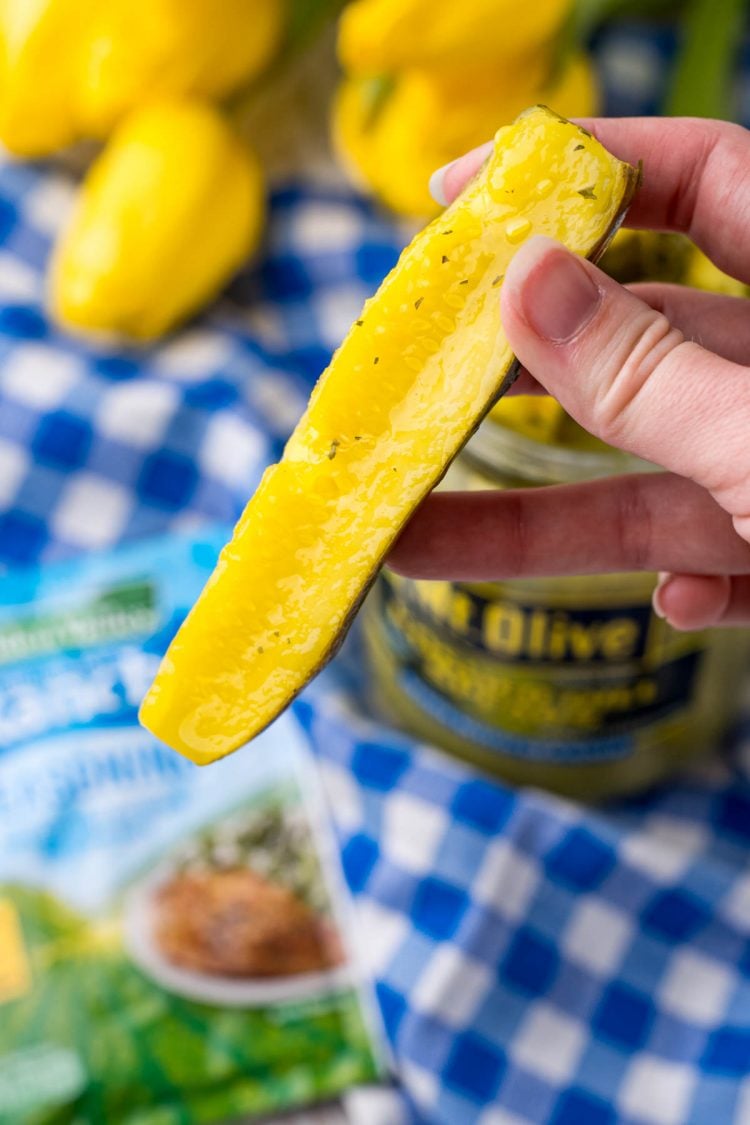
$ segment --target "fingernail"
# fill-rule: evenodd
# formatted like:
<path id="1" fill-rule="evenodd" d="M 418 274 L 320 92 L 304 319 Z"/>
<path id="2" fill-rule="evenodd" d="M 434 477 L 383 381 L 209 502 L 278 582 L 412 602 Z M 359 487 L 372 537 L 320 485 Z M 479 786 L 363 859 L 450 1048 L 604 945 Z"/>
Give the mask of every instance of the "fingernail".
<path id="1" fill-rule="evenodd" d="M 539 337 L 557 343 L 568 341 L 580 332 L 594 315 L 601 301 L 601 292 L 588 273 L 581 260 L 549 239 L 537 236 L 528 242 L 516 256 L 522 271 L 521 277 L 514 276 L 513 282 L 519 293 L 521 311 L 528 324 Z"/>
<path id="2" fill-rule="evenodd" d="M 445 194 L 444 185 L 445 176 L 447 172 L 453 165 L 455 161 L 442 166 L 431 174 L 428 184 L 428 188 L 431 195 L 435 202 L 444 207 L 447 206 L 447 199 Z"/>
<path id="3" fill-rule="evenodd" d="M 667 620 L 667 614 L 663 607 L 662 597 L 664 591 L 671 581 L 673 576 L 667 572 L 659 572 L 657 580 L 657 584 L 652 595 L 652 607 L 656 616 L 663 620 Z"/>

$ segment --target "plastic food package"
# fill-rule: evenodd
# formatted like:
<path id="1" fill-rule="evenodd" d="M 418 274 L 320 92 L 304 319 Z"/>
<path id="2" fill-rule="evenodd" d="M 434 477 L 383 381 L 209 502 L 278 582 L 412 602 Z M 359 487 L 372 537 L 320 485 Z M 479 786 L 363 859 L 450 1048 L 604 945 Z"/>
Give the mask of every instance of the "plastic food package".
<path id="1" fill-rule="evenodd" d="M 213 566 L 227 529 L 198 539 L 174 538 L 123 549 L 118 553 L 0 579 L 0 1121 L 23 1125 L 106 1122 L 110 1125 L 163 1125 L 236 1119 L 328 1098 L 353 1085 L 377 1080 L 383 1068 L 370 1001 L 352 954 L 348 909 L 324 808 L 303 736 L 291 714 L 274 724 L 250 750 L 202 771 L 137 726 L 136 708 L 163 651 Z"/>

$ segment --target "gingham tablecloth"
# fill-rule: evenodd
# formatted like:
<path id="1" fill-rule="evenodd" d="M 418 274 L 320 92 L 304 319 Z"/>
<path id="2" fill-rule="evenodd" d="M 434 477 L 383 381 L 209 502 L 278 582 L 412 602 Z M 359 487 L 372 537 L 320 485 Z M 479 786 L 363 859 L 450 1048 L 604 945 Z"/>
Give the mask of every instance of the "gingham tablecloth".
<path id="1" fill-rule="evenodd" d="M 722 760 L 657 795 L 594 812 L 534 791 L 514 792 L 361 717 L 335 675 L 326 675 L 295 708 L 316 749 L 332 797 L 347 878 L 354 893 L 407 1115 L 415 1121 L 453 1125 L 721 1125 L 750 1123 L 750 706 Z M 150 351 L 78 343 L 54 330 L 42 311 L 44 262 L 73 190 L 69 179 L 51 169 L 6 164 L 0 168 L 0 567 L 48 561 L 198 521 L 235 519 L 266 462 L 277 455 L 330 351 L 396 256 L 401 238 L 391 224 L 343 188 L 290 187 L 275 194 L 262 264 L 236 281 L 229 295 L 197 324 Z M 653 110 L 663 88 L 665 43 L 635 30 L 599 38 L 611 111 Z M 750 116 L 750 83 L 740 91 Z"/>

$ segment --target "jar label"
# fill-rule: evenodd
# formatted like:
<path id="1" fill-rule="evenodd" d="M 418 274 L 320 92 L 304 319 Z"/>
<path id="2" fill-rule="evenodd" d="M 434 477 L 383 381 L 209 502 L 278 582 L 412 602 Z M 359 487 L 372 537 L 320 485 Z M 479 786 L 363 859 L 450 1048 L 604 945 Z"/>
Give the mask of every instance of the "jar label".
<path id="1" fill-rule="evenodd" d="M 673 633 L 642 600 L 613 606 L 611 601 L 596 602 L 596 580 L 592 580 L 590 604 L 568 604 L 569 599 L 533 601 L 528 591 L 509 583 L 477 588 L 457 583 L 412 581 L 388 574 L 379 581 L 382 639 L 396 667 L 400 688 L 422 709 L 458 736 L 511 755 L 542 761 L 592 761 L 624 756 L 631 751 L 633 734 L 690 706 L 704 649 L 701 637 Z"/>

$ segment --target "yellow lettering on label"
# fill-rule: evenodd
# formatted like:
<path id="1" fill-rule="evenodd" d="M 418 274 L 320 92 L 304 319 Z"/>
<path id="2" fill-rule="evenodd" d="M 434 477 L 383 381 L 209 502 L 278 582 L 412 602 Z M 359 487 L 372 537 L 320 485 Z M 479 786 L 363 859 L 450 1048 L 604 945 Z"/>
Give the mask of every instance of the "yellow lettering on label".
<path id="1" fill-rule="evenodd" d="M 32 983 L 31 972 L 17 909 L 8 899 L 0 899 L 0 1004 L 15 1000 L 26 994 L 31 988 Z"/>
<path id="2" fill-rule="evenodd" d="M 555 614 L 552 619 L 548 644 L 548 657 L 553 660 L 563 660 L 567 654 L 569 635 L 568 631 L 569 619 L 565 614 Z"/>
<path id="3" fill-rule="evenodd" d="M 621 660 L 630 658 L 635 652 L 639 636 L 639 624 L 631 618 L 622 617 L 614 619 L 606 624 L 602 631 L 601 652 L 605 659 L 612 660 Z"/>
<path id="4" fill-rule="evenodd" d="M 583 665 L 599 660 L 615 663 L 634 659 L 638 651 L 641 632 L 639 621 L 629 616 L 624 616 L 583 621 L 561 609 L 546 609 L 540 606 L 526 607 L 507 600 L 487 601 L 445 581 L 415 581 L 389 576 L 388 580 L 399 597 L 395 601 L 402 601 L 415 610 L 427 611 L 437 624 L 459 638 L 471 637 L 492 656 L 554 663 L 570 661 Z"/>
<path id="5" fill-rule="evenodd" d="M 589 626 L 573 621 L 568 626 L 570 654 L 577 659 L 584 660 L 589 660 L 594 657 L 599 646 L 599 627 L 595 624 Z"/>
<path id="6" fill-rule="evenodd" d="M 473 607 L 472 600 L 464 593 L 458 590 L 454 590 L 453 595 L 450 612 L 449 622 L 452 629 L 462 635 L 467 635 L 469 632 Z"/>
<path id="7" fill-rule="evenodd" d="M 440 581 L 428 582 L 412 582 L 409 591 L 417 604 L 431 611 L 434 616 L 440 620 L 445 620 L 451 604 L 451 588 L 449 583 Z"/>
<path id="8" fill-rule="evenodd" d="M 491 651 L 511 656 L 521 654 L 523 646 L 524 624 L 524 615 L 522 610 L 518 607 L 508 603 L 494 603 L 488 606 L 484 618 L 484 642 Z"/>
<path id="9" fill-rule="evenodd" d="M 547 614 L 542 610 L 536 609 L 531 612 L 529 621 L 527 646 L 529 658 L 533 660 L 543 658 L 545 650 L 545 644 L 547 629 Z"/>

